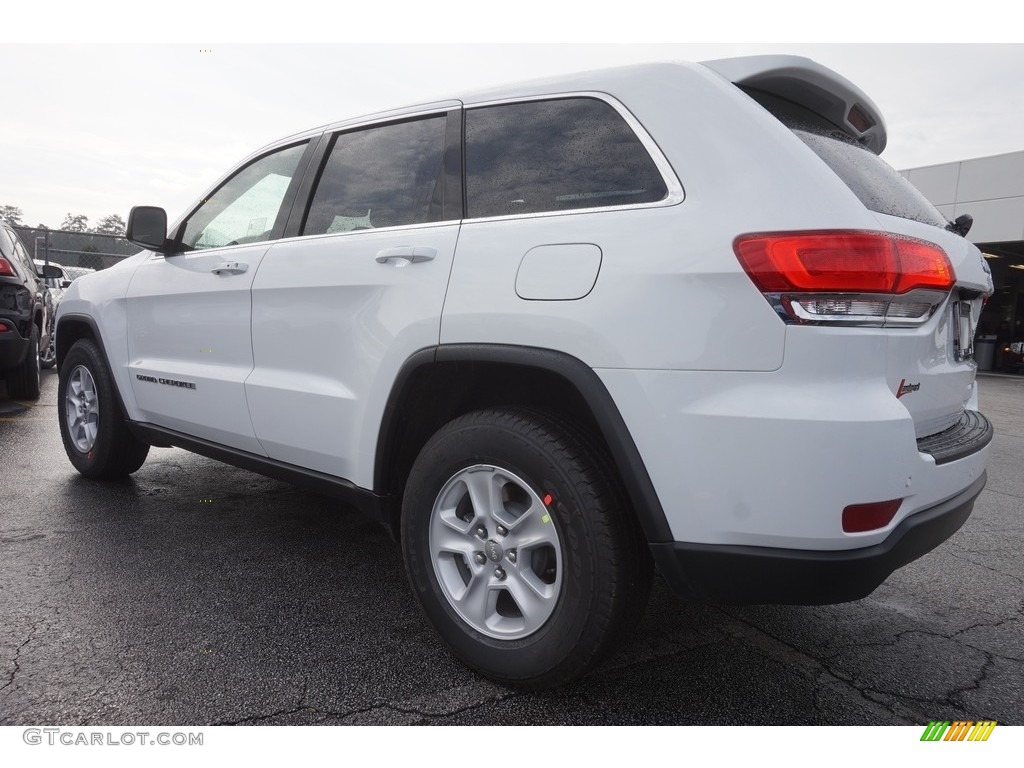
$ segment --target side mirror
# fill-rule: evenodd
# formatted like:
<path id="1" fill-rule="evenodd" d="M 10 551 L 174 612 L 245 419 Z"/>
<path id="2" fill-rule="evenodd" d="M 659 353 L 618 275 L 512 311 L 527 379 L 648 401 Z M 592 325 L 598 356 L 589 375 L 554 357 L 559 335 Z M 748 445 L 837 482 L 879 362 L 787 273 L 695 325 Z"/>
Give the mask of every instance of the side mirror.
<path id="1" fill-rule="evenodd" d="M 53 265 L 46 264 L 39 268 L 39 275 L 45 279 L 54 278 L 59 279 L 64 277 L 64 274 L 61 268 Z"/>
<path id="2" fill-rule="evenodd" d="M 167 232 L 167 218 L 166 211 L 162 208 L 150 206 L 135 206 L 130 212 L 126 230 L 126 239 L 134 244 L 146 249 L 166 254 L 170 251 L 171 245 L 166 236 Z"/>

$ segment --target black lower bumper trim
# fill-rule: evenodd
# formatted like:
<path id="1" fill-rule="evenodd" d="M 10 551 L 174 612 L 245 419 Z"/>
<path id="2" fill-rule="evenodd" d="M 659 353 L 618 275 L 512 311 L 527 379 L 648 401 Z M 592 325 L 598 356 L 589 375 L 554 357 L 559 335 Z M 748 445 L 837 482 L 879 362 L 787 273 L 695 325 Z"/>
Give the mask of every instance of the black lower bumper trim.
<path id="1" fill-rule="evenodd" d="M 325 495 L 340 499 L 356 508 L 376 521 L 388 527 L 390 517 L 384 505 L 387 499 L 357 486 L 347 480 L 212 442 L 148 423 L 129 422 L 129 427 L 135 436 L 151 445 L 162 447 L 175 446 L 235 466 L 300 486 Z"/>
<path id="2" fill-rule="evenodd" d="M 29 339 L 21 337 L 19 333 L 12 327 L 5 323 L 0 333 L 0 371 L 15 367 L 21 364 L 29 350 L 30 344 Z"/>
<path id="3" fill-rule="evenodd" d="M 971 514 L 975 500 L 984 487 L 987 477 L 984 472 L 979 479 L 958 495 L 940 504 L 912 515 L 900 523 L 884 541 L 873 546 L 850 550 L 816 551 L 744 546 L 696 544 L 676 542 L 649 545 L 660 571 L 672 587 L 686 596 L 723 604 L 790 604 L 809 605 L 838 603 L 861 599 L 876 589 L 892 572 L 932 550 L 958 530 Z"/>
<path id="4" fill-rule="evenodd" d="M 994 434 L 994 428 L 985 416 L 976 411 L 965 411 L 955 425 L 940 433 L 918 440 L 917 447 L 919 452 L 931 455 L 937 466 L 963 458 L 979 451 L 991 442 Z"/>

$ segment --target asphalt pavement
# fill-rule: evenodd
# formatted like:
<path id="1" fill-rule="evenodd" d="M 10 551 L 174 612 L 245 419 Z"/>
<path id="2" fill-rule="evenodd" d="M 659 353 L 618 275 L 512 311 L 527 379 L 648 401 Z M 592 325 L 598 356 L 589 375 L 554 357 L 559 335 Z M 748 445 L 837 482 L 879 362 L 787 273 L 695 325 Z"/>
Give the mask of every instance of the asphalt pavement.
<path id="1" fill-rule="evenodd" d="M 922 724 L 937 719 L 1024 722 L 1024 379 L 981 378 L 981 407 L 997 426 L 987 486 L 964 528 L 936 551 L 899 571 L 865 600 L 836 606 L 723 608 L 684 601 L 657 579 L 644 620 L 628 646 L 577 685 L 539 694 L 505 689 L 473 674 L 447 653 L 421 614 L 405 581 L 399 548 L 384 530 L 336 501 L 175 449 L 153 449 L 145 466 L 127 481 L 107 485 L 80 478 L 65 458 L 56 421 L 56 374 L 44 371 L 44 396 L 32 406 L 9 401 L 0 384 L 0 725 L 401 724 Z"/>

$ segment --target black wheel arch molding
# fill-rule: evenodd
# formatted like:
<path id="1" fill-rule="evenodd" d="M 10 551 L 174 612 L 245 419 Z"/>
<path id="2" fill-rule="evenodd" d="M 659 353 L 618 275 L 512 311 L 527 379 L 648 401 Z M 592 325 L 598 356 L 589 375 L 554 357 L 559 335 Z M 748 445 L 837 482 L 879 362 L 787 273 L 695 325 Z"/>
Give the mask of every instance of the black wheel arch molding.
<path id="1" fill-rule="evenodd" d="M 403 405 L 411 382 L 417 374 L 432 366 L 444 364 L 464 365 L 495 364 L 530 369 L 558 377 L 577 393 L 589 411 L 600 435 L 604 440 L 648 542 L 672 542 L 673 537 L 663 508 L 636 444 L 614 400 L 593 368 L 574 356 L 551 349 L 514 345 L 475 343 L 455 343 L 421 349 L 407 358 L 395 379 L 384 410 L 379 429 L 374 466 L 374 493 L 385 497 L 391 489 L 392 462 L 398 451 L 401 434 L 400 426 L 408 417 Z"/>
<path id="2" fill-rule="evenodd" d="M 672 542 L 673 538 L 665 513 L 632 435 L 606 387 L 592 368 L 576 357 L 552 349 L 500 344 L 447 344 L 421 349 L 408 357 L 393 382 L 378 431 L 372 490 L 357 487 L 349 481 L 243 452 L 150 424 L 132 422 L 130 426 L 139 437 L 156 446 L 176 446 L 253 471 L 296 483 L 348 501 L 372 518 L 388 525 L 394 522 L 398 501 L 391 492 L 389 476 L 400 438 L 399 426 L 409 417 L 402 407 L 410 383 L 416 374 L 440 364 L 467 365 L 496 364 L 540 371 L 561 379 L 582 399 L 607 447 L 648 542 Z M 80 324 L 88 328 L 109 369 L 113 371 L 98 325 L 93 317 L 78 312 L 60 316 L 58 324 L 58 365 L 81 334 L 62 333 L 61 329 Z M 115 397 L 124 418 L 129 418 L 120 392 L 115 386 Z"/>
<path id="3" fill-rule="evenodd" d="M 79 339 L 84 337 L 80 334 L 69 335 L 66 331 L 62 335 L 59 329 L 81 324 L 87 325 L 91 332 L 90 337 L 98 347 L 108 370 L 113 374 L 114 370 L 108 354 L 98 325 L 92 316 L 80 313 L 68 313 L 61 316 L 55 324 L 55 332 L 57 336 L 57 348 L 56 359 L 58 368 L 62 366 L 63 361 L 71 347 Z M 114 390 L 114 396 L 123 417 L 128 420 L 129 416 L 120 391 L 115 385 Z"/>

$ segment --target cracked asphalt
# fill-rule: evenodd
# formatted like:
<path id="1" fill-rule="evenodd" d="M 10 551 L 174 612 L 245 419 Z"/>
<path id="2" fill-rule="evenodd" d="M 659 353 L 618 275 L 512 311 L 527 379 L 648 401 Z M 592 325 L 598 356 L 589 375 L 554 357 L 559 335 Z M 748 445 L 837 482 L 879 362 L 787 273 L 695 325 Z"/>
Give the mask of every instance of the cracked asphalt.
<path id="1" fill-rule="evenodd" d="M 628 647 L 572 687 L 539 694 L 507 690 L 473 674 L 448 655 L 418 610 L 404 577 L 399 548 L 382 529 L 327 498 L 174 449 L 153 449 L 145 466 L 127 482 L 103 485 L 80 478 L 65 458 L 56 421 L 56 375 L 45 371 L 43 397 L 31 408 L 0 397 L 0 725 L 404 724 L 923 724 L 934 719 L 992 719 L 1004 724 L 1024 724 L 1024 380 L 981 378 L 981 406 L 997 427 L 987 486 L 965 527 L 935 552 L 899 571 L 868 599 L 838 606 L 724 608 L 685 602 L 656 580 L 648 611 Z"/>

